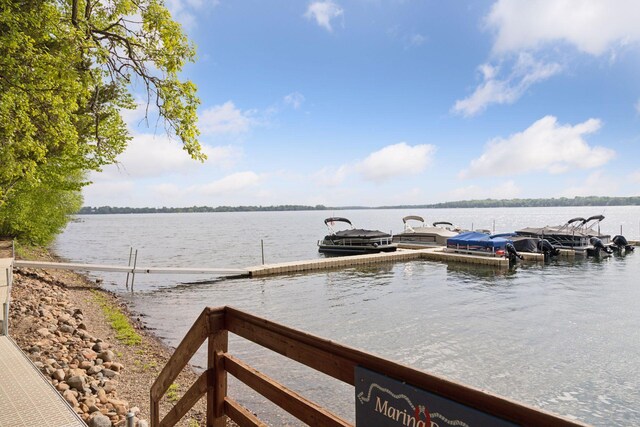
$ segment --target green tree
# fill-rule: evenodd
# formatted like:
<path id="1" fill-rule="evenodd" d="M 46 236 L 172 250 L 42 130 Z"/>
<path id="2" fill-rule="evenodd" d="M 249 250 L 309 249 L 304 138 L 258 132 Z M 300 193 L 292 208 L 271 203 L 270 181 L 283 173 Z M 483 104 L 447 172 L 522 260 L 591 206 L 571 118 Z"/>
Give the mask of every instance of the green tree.
<path id="1" fill-rule="evenodd" d="M 39 211 L 26 209 L 42 200 L 45 189 L 57 197 L 47 199 L 47 208 L 68 212 L 68 208 L 57 209 L 54 203 L 71 204 L 77 200 L 87 172 L 115 162 L 118 155 L 125 149 L 130 137 L 120 114 L 121 109 L 134 107 L 132 91 L 142 87 L 147 95 L 147 102 L 165 123 L 167 132 L 181 141 L 184 148 L 193 159 L 205 160 L 198 141 L 197 110 L 199 104 L 194 83 L 180 80 L 179 73 L 186 62 L 194 59 L 194 49 L 160 0 L 0 0 L 0 221 L 2 233 L 39 241 L 44 240 L 17 222 L 24 217 L 21 206 L 33 216 Z M 42 208 L 39 215 L 49 215 Z"/>

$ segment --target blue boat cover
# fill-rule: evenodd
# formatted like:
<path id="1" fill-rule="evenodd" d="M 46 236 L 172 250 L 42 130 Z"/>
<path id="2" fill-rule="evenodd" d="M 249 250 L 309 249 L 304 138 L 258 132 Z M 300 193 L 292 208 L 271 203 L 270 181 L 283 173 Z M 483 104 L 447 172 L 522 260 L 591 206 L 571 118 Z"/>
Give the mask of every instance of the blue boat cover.
<path id="1" fill-rule="evenodd" d="M 483 233 L 471 231 L 473 232 L 466 232 L 447 239 L 447 246 L 453 246 L 457 245 L 464 246 L 468 245 L 485 248 L 495 248 L 497 249 L 504 248 L 506 244 L 512 240 L 498 235 L 493 236 Z"/>

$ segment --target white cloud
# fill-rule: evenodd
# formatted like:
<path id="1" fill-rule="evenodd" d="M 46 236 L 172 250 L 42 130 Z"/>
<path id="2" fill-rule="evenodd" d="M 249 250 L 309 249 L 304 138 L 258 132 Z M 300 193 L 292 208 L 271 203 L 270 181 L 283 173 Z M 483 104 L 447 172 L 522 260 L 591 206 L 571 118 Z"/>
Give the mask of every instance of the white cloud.
<path id="1" fill-rule="evenodd" d="M 636 0 L 511 0 L 498 0 L 492 7 L 485 21 L 488 27 L 497 33 L 493 49 L 495 53 L 517 52 L 524 50 L 534 50 L 555 42 L 562 42 L 570 44 L 582 52 L 598 56 L 611 49 L 640 41 L 640 3 Z"/>
<path id="2" fill-rule="evenodd" d="M 172 16 L 172 18 L 178 22 L 184 27 L 188 29 L 194 29 L 197 25 L 198 14 L 202 14 L 204 7 L 214 8 L 219 5 L 219 0 L 166 0 L 165 3 Z"/>
<path id="3" fill-rule="evenodd" d="M 126 174 L 133 177 L 144 177 L 157 176 L 169 172 L 178 172 L 188 170 L 198 163 L 189 157 L 187 153 L 183 150 L 179 141 L 170 139 L 167 135 L 157 136 L 150 134 L 134 135 L 133 139 L 129 144 L 125 152 L 120 155 L 118 159 L 118 168 L 123 169 Z M 109 176 L 113 175 L 114 169 L 113 165 L 109 171 L 105 168 L 106 175 Z"/>
<path id="4" fill-rule="evenodd" d="M 320 1 L 310 3 L 304 16 L 308 19 L 315 19 L 316 23 L 330 32 L 332 31 L 331 21 L 336 18 L 340 17 L 344 15 L 344 10 L 337 4 L 330 0 Z"/>
<path id="5" fill-rule="evenodd" d="M 153 185 L 149 187 L 152 192 L 157 200 L 176 200 L 181 198 L 184 194 L 184 190 L 177 185 L 169 183 L 163 183 L 161 184 Z"/>
<path id="6" fill-rule="evenodd" d="M 578 185 L 563 190 L 558 196 L 563 197 L 588 196 L 612 196 L 616 195 L 620 187 L 620 181 L 614 176 L 605 174 L 601 169 L 592 173 L 582 182 Z"/>
<path id="7" fill-rule="evenodd" d="M 102 181 L 123 179 L 123 176 L 130 177 L 156 177 L 168 173 L 185 173 L 203 165 L 199 162 L 191 159 L 178 140 L 172 139 L 165 135 L 159 136 L 148 134 L 136 134 L 125 150 L 118 158 L 118 164 L 105 166 L 98 178 Z M 207 156 L 206 164 L 224 168 L 232 167 L 242 156 L 242 150 L 232 146 L 219 146 L 213 147 L 206 145 L 202 145 L 202 150 Z"/>
<path id="8" fill-rule="evenodd" d="M 294 92 L 289 94 L 284 97 L 284 103 L 291 106 L 295 109 L 299 109 L 304 102 L 305 98 L 301 93 L 297 92 Z"/>
<path id="9" fill-rule="evenodd" d="M 253 111 L 242 111 L 236 107 L 232 101 L 227 101 L 226 103 L 209 108 L 203 111 L 199 118 L 199 125 L 200 129 L 203 134 L 238 134 L 247 132 L 253 123 L 252 115 Z"/>
<path id="10" fill-rule="evenodd" d="M 128 126 L 130 129 L 134 129 L 144 122 L 148 112 L 150 114 L 154 114 L 157 112 L 157 108 L 154 103 L 149 104 L 141 95 L 136 95 L 135 102 L 135 109 L 121 109 L 120 114 L 123 120 Z"/>
<path id="11" fill-rule="evenodd" d="M 382 148 L 381 150 L 372 153 L 367 157 L 356 165 L 356 170 L 362 174 L 366 180 L 381 181 L 398 176 L 414 175 L 423 172 L 430 163 L 435 152 L 435 146 L 426 144 L 411 146 L 403 142 Z"/>
<path id="12" fill-rule="evenodd" d="M 256 186 L 263 180 L 263 177 L 251 171 L 247 171 L 245 172 L 239 172 L 224 177 L 218 180 L 202 186 L 200 186 L 191 190 L 205 195 L 214 196 L 232 194 L 243 191 Z"/>
<path id="13" fill-rule="evenodd" d="M 326 167 L 315 173 L 313 177 L 317 184 L 321 186 L 334 187 L 338 186 L 345 180 L 348 175 L 349 171 L 353 168 L 348 165 L 342 165 L 338 167 Z"/>
<path id="14" fill-rule="evenodd" d="M 471 185 L 455 189 L 447 193 L 446 198 L 447 201 L 467 200 L 478 200 L 490 198 L 497 199 L 508 199 L 520 197 L 521 192 L 520 188 L 516 185 L 514 181 L 510 180 L 509 181 L 503 182 L 496 186 L 491 187 L 487 186 Z"/>
<path id="15" fill-rule="evenodd" d="M 82 191 L 85 203 L 87 205 L 95 206 L 100 205 L 111 204 L 111 202 L 105 203 L 103 201 L 107 200 L 111 201 L 120 198 L 120 199 L 124 198 L 133 202 L 133 196 L 132 196 L 135 186 L 134 182 L 129 180 L 115 181 L 97 181 L 97 180 L 88 186 L 84 187 Z M 99 179 L 100 175 L 96 173 L 92 173 L 89 179 Z"/>
<path id="16" fill-rule="evenodd" d="M 635 107 L 635 109 L 637 114 L 640 115 L 640 99 L 636 102 Z"/>
<path id="17" fill-rule="evenodd" d="M 629 178 L 632 182 L 640 184 L 640 170 L 639 170 L 632 172 L 629 176 Z"/>
<path id="18" fill-rule="evenodd" d="M 556 63 L 545 63 L 537 61 L 529 54 L 521 53 L 513 67 L 507 76 L 499 79 L 500 68 L 487 63 L 478 67 L 483 77 L 483 81 L 469 97 L 457 101 L 452 109 L 454 113 L 461 114 L 465 116 L 472 116 L 484 111 L 490 104 L 511 104 L 518 100 L 526 91 L 533 84 L 547 79 L 561 71 L 562 67 Z"/>
<path id="19" fill-rule="evenodd" d="M 387 29 L 387 33 L 389 37 L 393 40 L 400 41 L 403 45 L 404 49 L 408 49 L 421 46 L 427 42 L 427 37 L 419 33 L 413 32 L 408 32 L 398 26 L 394 26 Z"/>
<path id="20" fill-rule="evenodd" d="M 572 169 L 584 169 L 602 166 L 615 156 L 614 151 L 604 147 L 590 147 L 582 137 L 595 132 L 602 126 L 600 120 L 590 119 L 574 126 L 558 124 L 557 119 L 552 116 L 547 116 L 534 123 L 528 128 L 522 132 L 514 134 L 505 139 L 497 138 L 488 143 L 483 154 L 479 158 L 472 160 L 469 168 L 459 174 L 463 178 L 472 178 L 480 176 L 499 176 L 521 174 L 536 171 L 545 171 L 551 173 L 560 173 Z"/>
<path id="21" fill-rule="evenodd" d="M 408 41 L 408 47 L 415 47 L 423 45 L 426 41 L 426 37 L 418 33 L 416 33 L 409 36 Z"/>
<path id="22" fill-rule="evenodd" d="M 592 56 L 604 56 L 609 63 L 615 62 L 618 49 L 640 42 L 640 3 L 636 0 L 553 0 L 497 0 L 484 20 L 485 27 L 496 34 L 489 63 L 498 64 L 518 58 L 503 77 L 498 76 L 496 65 L 485 64 L 480 67 L 484 76 L 482 82 L 469 97 L 456 101 L 451 111 L 466 116 L 472 116 L 481 112 L 492 104 L 510 104 L 516 102 L 528 88 L 557 74 L 567 67 L 557 64 L 566 62 L 567 55 L 562 48 L 570 47 Z M 548 58 L 563 58 L 558 60 L 538 60 L 543 54 Z"/>

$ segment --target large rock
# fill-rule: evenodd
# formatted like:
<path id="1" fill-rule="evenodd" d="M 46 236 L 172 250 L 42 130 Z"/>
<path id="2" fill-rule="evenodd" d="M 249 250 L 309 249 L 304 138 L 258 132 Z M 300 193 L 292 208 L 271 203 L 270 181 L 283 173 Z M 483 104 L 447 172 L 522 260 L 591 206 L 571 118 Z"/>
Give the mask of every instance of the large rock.
<path id="1" fill-rule="evenodd" d="M 77 390 L 82 391 L 84 387 L 85 383 L 85 376 L 75 375 L 67 379 L 67 384 L 71 387 L 76 389 Z"/>
<path id="2" fill-rule="evenodd" d="M 63 369 L 58 369 L 52 374 L 52 378 L 57 380 L 60 381 L 64 380 L 65 376 L 65 373 Z"/>
<path id="3" fill-rule="evenodd" d="M 99 353 L 98 358 L 102 359 L 105 362 L 112 362 L 115 356 L 113 352 L 111 350 L 107 350 Z"/>
<path id="4" fill-rule="evenodd" d="M 102 372 L 103 376 L 110 379 L 116 376 L 117 374 L 118 373 L 110 369 L 103 369 Z"/>
<path id="5" fill-rule="evenodd" d="M 97 352 L 100 353 L 108 349 L 109 348 L 109 344 L 105 342 L 101 341 L 97 341 L 91 349 Z"/>
<path id="6" fill-rule="evenodd" d="M 60 332 L 72 334 L 73 333 L 75 329 L 73 326 L 67 324 L 63 324 L 58 327 Z"/>
<path id="7" fill-rule="evenodd" d="M 97 365 L 96 366 L 92 366 L 87 370 L 87 374 L 92 376 L 102 371 L 103 369 L 101 366 Z"/>
<path id="8" fill-rule="evenodd" d="M 76 376 L 83 376 L 85 375 L 85 371 L 83 369 L 77 368 L 70 368 L 67 374 L 67 378 L 70 378 Z"/>
<path id="9" fill-rule="evenodd" d="M 112 425 L 110 418 L 104 415 L 99 412 L 94 412 L 97 414 L 89 420 L 88 426 L 91 427 L 111 427 Z"/>
<path id="10" fill-rule="evenodd" d="M 108 402 L 107 394 L 106 393 L 104 389 L 100 388 L 99 390 L 98 388 L 97 394 L 96 392 L 97 397 L 102 404 L 104 404 Z"/>
<path id="11" fill-rule="evenodd" d="M 63 394 L 63 398 L 74 408 L 78 406 L 78 402 L 76 397 L 74 393 L 70 390 L 66 390 Z"/>

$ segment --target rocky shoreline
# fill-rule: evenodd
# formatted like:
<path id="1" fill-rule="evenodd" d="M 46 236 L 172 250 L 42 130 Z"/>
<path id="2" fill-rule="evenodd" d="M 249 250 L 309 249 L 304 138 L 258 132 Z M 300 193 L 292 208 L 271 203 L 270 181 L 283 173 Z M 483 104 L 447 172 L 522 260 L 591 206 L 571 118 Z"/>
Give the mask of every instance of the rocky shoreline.
<path id="1" fill-rule="evenodd" d="M 172 352 L 155 337 L 146 331 L 142 324 L 129 316 L 129 322 L 138 338 L 134 343 L 115 337 L 119 334 L 110 326 L 108 316 L 104 311 L 105 305 L 118 312 L 128 314 L 126 308 L 116 297 L 80 275 L 67 272 L 47 272 L 39 270 L 15 269 L 10 316 L 10 335 L 69 404 L 90 427 L 125 427 L 128 412 L 134 414 L 134 426 L 148 427 L 149 389 Z M 161 413 L 167 413 L 196 378 L 194 372 L 186 371 L 178 379 L 161 404 Z M 190 427 L 204 425 L 204 402 L 200 402 L 179 424 Z"/>

